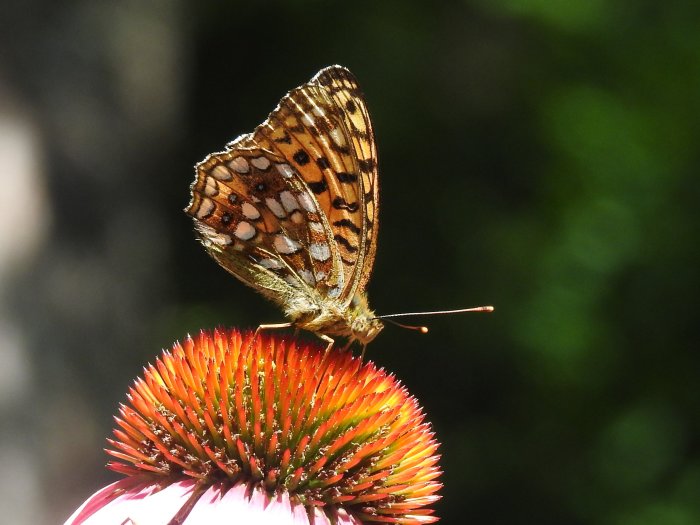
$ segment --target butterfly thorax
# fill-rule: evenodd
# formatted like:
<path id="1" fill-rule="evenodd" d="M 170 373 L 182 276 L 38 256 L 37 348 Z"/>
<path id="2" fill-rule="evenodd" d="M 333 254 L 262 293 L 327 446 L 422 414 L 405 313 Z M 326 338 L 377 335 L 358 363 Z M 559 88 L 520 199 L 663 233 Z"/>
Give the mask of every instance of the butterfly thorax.
<path id="1" fill-rule="evenodd" d="M 356 294 L 349 305 L 345 306 L 334 300 L 322 297 L 318 297 L 315 301 L 293 304 L 291 308 L 287 308 L 287 314 L 294 324 L 300 328 L 325 335 L 345 337 L 353 341 L 357 341 L 363 345 L 367 344 L 375 338 L 383 328 L 383 324 L 369 308 L 366 296 L 362 294 Z"/>

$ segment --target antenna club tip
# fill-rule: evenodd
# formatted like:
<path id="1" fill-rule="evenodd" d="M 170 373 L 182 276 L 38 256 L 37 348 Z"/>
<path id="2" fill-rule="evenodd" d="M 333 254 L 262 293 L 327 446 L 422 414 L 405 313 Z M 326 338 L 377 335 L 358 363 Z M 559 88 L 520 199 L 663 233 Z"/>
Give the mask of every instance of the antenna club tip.
<path id="1" fill-rule="evenodd" d="M 495 310 L 494 306 L 487 306 L 483 307 L 485 312 L 489 312 L 489 313 L 494 311 Z"/>
<path id="2" fill-rule="evenodd" d="M 427 334 L 429 331 L 428 327 L 424 326 L 421 326 L 419 329 L 420 333 L 425 334 Z"/>

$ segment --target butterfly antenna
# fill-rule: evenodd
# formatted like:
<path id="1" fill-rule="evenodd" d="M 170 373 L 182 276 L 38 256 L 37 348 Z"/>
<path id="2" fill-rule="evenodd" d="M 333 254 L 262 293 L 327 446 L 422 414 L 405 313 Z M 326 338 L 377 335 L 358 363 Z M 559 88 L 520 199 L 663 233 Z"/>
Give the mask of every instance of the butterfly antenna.
<path id="1" fill-rule="evenodd" d="M 402 313 L 388 314 L 377 316 L 377 318 L 382 319 L 401 317 L 415 316 L 438 315 L 453 314 L 469 312 L 494 312 L 494 306 L 481 306 L 479 307 L 468 308 L 462 309 L 450 310 L 434 311 L 416 312 Z"/>
<path id="2" fill-rule="evenodd" d="M 428 327 L 424 326 L 406 325 L 390 319 L 385 320 L 391 324 L 395 325 L 399 327 L 411 330 L 415 330 L 420 332 L 424 334 L 428 332 Z M 382 317 L 377 317 L 380 318 Z"/>
<path id="3" fill-rule="evenodd" d="M 406 325 L 393 320 L 392 318 L 414 316 L 439 315 L 454 314 L 470 312 L 494 312 L 494 306 L 481 306 L 479 307 L 451 310 L 416 312 L 388 314 L 378 316 L 375 318 L 384 320 L 389 323 L 406 329 L 419 331 L 424 334 L 428 333 L 428 328 L 425 326 Z"/>

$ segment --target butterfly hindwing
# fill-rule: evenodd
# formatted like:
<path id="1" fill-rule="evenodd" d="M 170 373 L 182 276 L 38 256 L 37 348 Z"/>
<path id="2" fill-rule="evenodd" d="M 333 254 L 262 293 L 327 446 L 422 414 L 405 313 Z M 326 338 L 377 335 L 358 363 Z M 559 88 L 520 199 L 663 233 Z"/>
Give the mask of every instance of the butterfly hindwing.
<path id="1" fill-rule="evenodd" d="M 229 145 L 230 150 L 211 155 L 197 166 L 197 178 L 192 188 L 192 200 L 187 210 L 193 217 L 203 243 L 212 256 L 229 271 L 282 305 L 291 291 L 286 288 L 315 287 L 333 273 L 330 248 L 325 241 L 327 235 L 322 214 L 313 200 L 309 199 L 293 168 L 281 157 L 255 146 L 248 136 L 244 135 Z M 279 289 L 285 289 L 285 294 L 279 298 Z M 238 147 L 239 142 L 247 147 Z"/>

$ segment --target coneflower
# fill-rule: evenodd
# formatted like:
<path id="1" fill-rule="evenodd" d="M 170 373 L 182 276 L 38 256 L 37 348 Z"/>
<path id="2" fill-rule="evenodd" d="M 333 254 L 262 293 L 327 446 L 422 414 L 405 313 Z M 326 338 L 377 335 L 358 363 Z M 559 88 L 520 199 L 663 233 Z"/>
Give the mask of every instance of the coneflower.
<path id="1" fill-rule="evenodd" d="M 326 353 L 322 347 L 279 336 L 243 334 L 235 330 L 213 330 L 176 344 L 151 365 L 129 390 L 127 403 L 121 406 L 108 453 L 116 459 L 107 466 L 126 477 L 94 494 L 68 519 L 67 524 L 99 524 L 291 523 L 383 523 L 420 524 L 438 521 L 430 507 L 439 497 L 438 445 L 418 403 L 392 375 L 350 354 L 335 349 Z"/>

